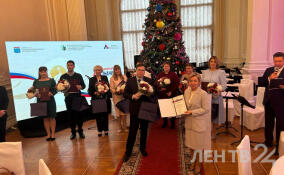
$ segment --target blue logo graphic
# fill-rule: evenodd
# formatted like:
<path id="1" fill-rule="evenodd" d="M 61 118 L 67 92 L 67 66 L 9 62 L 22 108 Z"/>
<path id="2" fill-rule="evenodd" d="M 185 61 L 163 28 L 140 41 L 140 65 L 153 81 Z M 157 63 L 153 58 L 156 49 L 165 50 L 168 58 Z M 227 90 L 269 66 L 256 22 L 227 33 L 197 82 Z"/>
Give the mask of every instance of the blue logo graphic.
<path id="1" fill-rule="evenodd" d="M 14 53 L 21 53 L 21 51 L 20 47 L 14 47 Z"/>

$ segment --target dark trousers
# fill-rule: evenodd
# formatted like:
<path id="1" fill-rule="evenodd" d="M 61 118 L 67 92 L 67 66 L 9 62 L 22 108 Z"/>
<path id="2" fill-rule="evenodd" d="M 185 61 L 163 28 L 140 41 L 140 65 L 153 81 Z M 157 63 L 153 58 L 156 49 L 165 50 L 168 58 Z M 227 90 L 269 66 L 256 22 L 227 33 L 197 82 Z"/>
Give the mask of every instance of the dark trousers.
<path id="1" fill-rule="evenodd" d="M 171 126 L 174 127 L 175 125 L 175 119 L 177 118 L 173 117 L 171 119 L 170 117 Z M 168 118 L 163 118 L 163 125 L 167 126 L 168 124 Z"/>
<path id="2" fill-rule="evenodd" d="M 271 104 L 268 102 L 265 106 L 265 143 L 270 145 L 273 144 L 273 133 L 275 121 L 275 113 L 272 107 L 271 108 Z"/>
<path id="3" fill-rule="evenodd" d="M 130 126 L 129 133 L 127 141 L 126 150 L 126 154 L 130 156 L 132 152 L 133 148 L 136 138 L 137 132 L 139 128 L 139 123 L 140 125 L 140 150 L 143 150 L 143 152 L 146 148 L 147 133 L 148 129 L 148 122 L 147 120 L 139 119 L 138 116 L 134 115 L 130 115 Z"/>
<path id="4" fill-rule="evenodd" d="M 81 133 L 83 132 L 82 125 L 83 127 L 83 117 L 82 115 L 83 113 L 79 111 L 72 110 L 72 104 L 73 98 L 74 98 L 81 94 L 72 94 L 68 96 L 65 99 L 66 106 L 69 119 L 71 131 L 72 134 L 76 134 L 76 124 L 78 128 L 77 132 Z"/>
<path id="5" fill-rule="evenodd" d="M 106 112 L 102 113 L 93 114 L 96 119 L 98 132 L 106 131 L 110 130 L 108 128 L 108 122 L 109 124 L 108 119 L 108 113 Z"/>
<path id="6" fill-rule="evenodd" d="M 0 118 L 0 142 L 5 142 L 6 128 L 6 124 L 7 116 L 4 116 Z"/>

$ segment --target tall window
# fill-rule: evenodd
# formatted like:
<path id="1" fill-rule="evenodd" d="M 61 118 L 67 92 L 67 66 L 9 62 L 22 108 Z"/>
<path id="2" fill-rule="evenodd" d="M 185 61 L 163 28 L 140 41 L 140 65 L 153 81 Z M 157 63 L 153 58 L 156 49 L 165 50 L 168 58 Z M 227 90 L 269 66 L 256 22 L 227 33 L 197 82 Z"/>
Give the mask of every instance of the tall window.
<path id="1" fill-rule="evenodd" d="M 128 68 L 134 68 L 134 55 L 136 55 L 140 54 L 141 50 L 143 49 L 142 45 L 141 45 L 144 33 L 144 30 L 142 26 L 146 17 L 147 12 L 148 14 L 147 8 L 149 5 L 149 0 L 121 0 L 121 10 L 122 32 L 122 36 L 124 47 L 124 53 L 125 63 Z"/>
<path id="2" fill-rule="evenodd" d="M 212 35 L 213 23 L 212 25 L 213 17 L 213 0 L 180 0 L 181 15 L 182 29 L 184 32 L 183 38 L 185 42 L 186 52 L 190 58 L 190 62 L 194 62 L 199 63 L 208 61 L 211 55 L 212 51 Z"/>
<path id="3" fill-rule="evenodd" d="M 213 23 L 212 25 L 213 17 L 213 0 L 180 0 L 180 10 L 183 34 L 183 39 L 185 43 L 186 52 L 190 58 L 190 62 L 202 63 L 208 61 L 208 60 L 212 54 L 212 35 Z M 134 68 L 134 55 L 140 54 L 140 53 L 143 48 L 141 44 L 143 38 L 144 32 L 144 28 L 141 26 L 145 23 L 146 14 L 148 13 L 147 9 L 149 5 L 149 0 L 121 0 L 121 10 L 122 32 L 122 37 L 124 45 L 124 55 L 126 66 L 129 68 Z"/>

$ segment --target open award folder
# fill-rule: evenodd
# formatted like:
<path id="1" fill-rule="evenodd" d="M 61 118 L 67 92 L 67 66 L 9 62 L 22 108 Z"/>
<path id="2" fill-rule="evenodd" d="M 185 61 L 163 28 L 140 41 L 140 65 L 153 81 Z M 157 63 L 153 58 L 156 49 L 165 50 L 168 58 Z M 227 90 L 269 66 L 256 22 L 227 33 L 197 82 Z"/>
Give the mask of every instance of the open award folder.
<path id="1" fill-rule="evenodd" d="M 159 99 L 158 102 L 160 110 L 161 116 L 162 118 L 167 117 L 173 117 L 184 114 L 187 110 L 187 108 L 184 97 L 183 95 L 180 95 L 173 98 L 167 99 Z"/>

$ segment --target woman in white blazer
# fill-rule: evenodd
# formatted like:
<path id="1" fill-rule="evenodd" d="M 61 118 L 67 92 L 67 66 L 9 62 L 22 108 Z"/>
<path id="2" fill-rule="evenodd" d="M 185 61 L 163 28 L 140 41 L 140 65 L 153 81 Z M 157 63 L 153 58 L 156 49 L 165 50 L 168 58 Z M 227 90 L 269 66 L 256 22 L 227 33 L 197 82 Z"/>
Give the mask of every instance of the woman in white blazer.
<path id="1" fill-rule="evenodd" d="M 191 149 L 202 152 L 204 150 L 211 150 L 211 101 L 212 97 L 205 91 L 200 88 L 201 76 L 197 73 L 192 73 L 189 77 L 189 88 L 187 88 L 184 94 L 185 101 L 187 106 L 188 110 L 185 114 L 185 145 Z M 195 170 L 195 163 L 193 168 Z"/>
<path id="2" fill-rule="evenodd" d="M 210 114 L 211 106 L 211 96 L 205 91 L 200 88 L 201 76 L 197 73 L 191 73 L 189 81 L 189 88 L 185 91 L 184 96 L 188 110 L 185 116 L 185 142 L 186 146 L 192 149 L 196 150 L 200 150 L 211 149 L 211 118 Z"/>

